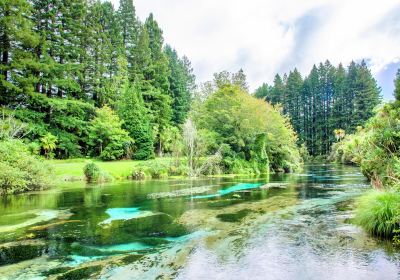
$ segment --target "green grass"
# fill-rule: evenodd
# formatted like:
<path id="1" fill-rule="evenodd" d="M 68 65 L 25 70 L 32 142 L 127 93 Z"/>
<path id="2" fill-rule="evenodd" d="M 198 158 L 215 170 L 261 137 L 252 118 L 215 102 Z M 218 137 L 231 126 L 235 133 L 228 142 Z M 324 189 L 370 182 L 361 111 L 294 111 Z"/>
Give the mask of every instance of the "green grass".
<path id="1" fill-rule="evenodd" d="M 387 192 L 371 191 L 358 200 L 355 220 L 356 224 L 360 225 L 367 231 L 375 236 L 384 237 L 393 237 L 395 229 L 399 229 L 400 213 L 400 193 L 396 192 Z"/>
<path id="2" fill-rule="evenodd" d="M 141 164 L 149 162 L 156 162 L 160 163 L 167 164 L 171 161 L 171 158 L 157 158 L 157 159 L 146 161 L 138 161 L 128 160 L 112 161 L 106 162 L 92 159 L 91 161 L 95 162 L 99 166 L 101 170 L 106 172 L 114 178 L 114 179 L 119 180 L 127 179 L 131 175 L 134 168 L 135 167 Z M 84 167 L 89 160 L 90 159 L 70 159 L 66 160 L 50 160 L 49 163 L 53 167 L 55 174 L 57 178 L 63 181 L 76 180 L 84 180 L 84 175 L 83 171 Z"/>

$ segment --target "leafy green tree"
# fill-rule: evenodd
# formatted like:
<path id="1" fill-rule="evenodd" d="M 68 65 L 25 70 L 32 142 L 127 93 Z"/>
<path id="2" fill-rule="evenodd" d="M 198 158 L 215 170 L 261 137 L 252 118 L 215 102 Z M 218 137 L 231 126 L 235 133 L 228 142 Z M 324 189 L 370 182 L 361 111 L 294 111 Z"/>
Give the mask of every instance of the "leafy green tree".
<path id="1" fill-rule="evenodd" d="M 210 96 L 205 101 L 197 110 L 192 113 L 195 121 L 199 129 L 206 129 L 215 133 L 215 138 L 218 145 L 223 145 L 227 148 L 225 156 L 226 163 L 228 168 L 232 168 L 235 164 L 236 159 L 242 163 L 254 161 L 258 163 L 264 162 L 266 164 L 268 158 L 263 155 L 264 145 L 267 154 L 271 161 L 271 168 L 277 170 L 285 170 L 287 171 L 295 169 L 299 163 L 299 157 L 298 150 L 296 146 L 296 137 L 287 119 L 282 116 L 279 108 L 274 108 L 271 104 L 266 106 L 264 102 L 255 98 L 250 95 L 240 87 L 230 84 L 228 84 L 219 89 Z M 264 171 L 269 169 L 264 166 L 262 169 L 260 166 L 256 169 Z M 264 142 L 264 134 L 265 133 L 266 140 Z"/>
<path id="2" fill-rule="evenodd" d="M 98 156 L 104 160 L 116 160 L 128 156 L 133 140 L 129 135 L 122 127 L 123 123 L 111 108 L 106 105 L 96 110 L 96 117 L 90 122 L 89 133 L 89 146 L 91 147 L 93 156 Z"/>

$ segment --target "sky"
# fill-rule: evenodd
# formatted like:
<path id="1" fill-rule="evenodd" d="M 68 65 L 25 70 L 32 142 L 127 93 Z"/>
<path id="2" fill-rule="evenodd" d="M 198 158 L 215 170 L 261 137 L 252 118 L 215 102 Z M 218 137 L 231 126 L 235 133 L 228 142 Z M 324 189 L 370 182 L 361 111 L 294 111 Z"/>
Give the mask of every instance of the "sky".
<path id="1" fill-rule="evenodd" d="M 296 67 L 305 77 L 314 65 L 329 59 L 334 66 L 341 62 L 346 66 L 353 60 L 357 61 L 366 60 L 382 91 L 385 99 L 393 99 L 393 81 L 397 70 L 400 66 L 400 0 L 245 0 L 134 0 L 137 15 L 143 22 L 151 11 L 164 32 L 165 41 L 174 47 L 180 55 L 187 55 L 191 61 L 198 83 L 211 80 L 213 73 L 225 70 L 235 72 L 242 68 L 246 73 L 250 89 L 254 90 L 264 82 L 271 84 L 276 73 L 284 74 Z M 119 0 L 112 0 L 117 8 Z"/>

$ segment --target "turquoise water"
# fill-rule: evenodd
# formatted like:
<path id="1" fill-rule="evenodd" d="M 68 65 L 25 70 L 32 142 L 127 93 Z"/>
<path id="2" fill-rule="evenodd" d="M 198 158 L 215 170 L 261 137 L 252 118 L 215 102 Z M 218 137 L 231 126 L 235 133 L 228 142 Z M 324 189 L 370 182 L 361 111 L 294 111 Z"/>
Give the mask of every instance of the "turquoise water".
<path id="1" fill-rule="evenodd" d="M 388 242 L 371 237 L 350 222 L 354 212 L 354 200 L 371 187 L 357 168 L 332 165 L 309 165 L 300 174 L 278 174 L 267 177 L 237 177 L 208 179 L 128 182 L 97 186 L 86 186 L 80 183 L 73 183 L 44 192 L 7 197 L 0 201 L 0 279 L 47 279 L 49 272 L 55 278 L 74 269 L 100 265 L 100 269 L 88 279 L 267 279 L 319 279 L 399 279 L 400 263 L 399 251 Z M 60 272 L 51 269 L 61 268 L 65 269 Z"/>
<path id="2" fill-rule="evenodd" d="M 211 198 L 226 195 L 235 192 L 243 190 L 247 190 L 257 188 L 261 186 L 263 184 L 257 183 L 242 183 L 229 187 L 225 189 L 218 190 L 218 193 L 216 194 L 201 195 L 193 196 L 192 198 L 196 199 L 203 198 Z"/>

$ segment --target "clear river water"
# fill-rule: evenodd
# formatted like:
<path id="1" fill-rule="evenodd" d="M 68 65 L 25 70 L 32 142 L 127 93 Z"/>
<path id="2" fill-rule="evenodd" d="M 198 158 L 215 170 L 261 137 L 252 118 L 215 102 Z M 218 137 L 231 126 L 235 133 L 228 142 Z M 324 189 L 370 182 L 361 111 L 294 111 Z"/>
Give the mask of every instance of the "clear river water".
<path id="1" fill-rule="evenodd" d="M 47 191 L 6 197 L 0 200 L 0 279 L 241 279 L 400 279 L 400 249 L 392 246 L 390 242 L 371 237 L 352 223 L 355 199 L 371 187 L 357 168 L 337 165 L 307 165 L 301 173 L 291 174 L 274 174 L 267 177 L 229 177 L 188 180 L 172 180 L 113 183 L 104 185 L 86 185 L 82 183 L 67 183 Z"/>

